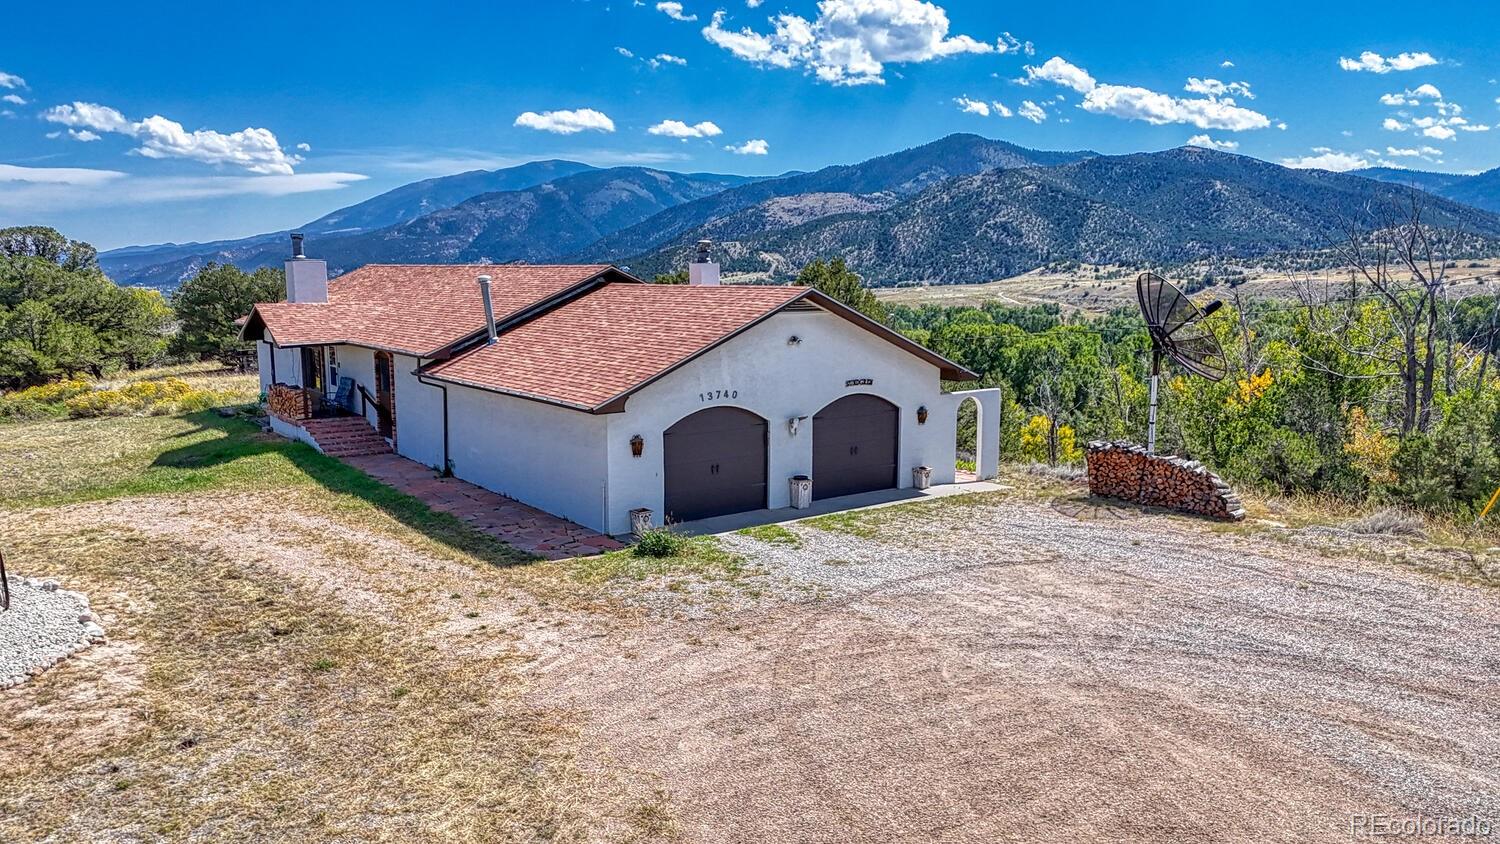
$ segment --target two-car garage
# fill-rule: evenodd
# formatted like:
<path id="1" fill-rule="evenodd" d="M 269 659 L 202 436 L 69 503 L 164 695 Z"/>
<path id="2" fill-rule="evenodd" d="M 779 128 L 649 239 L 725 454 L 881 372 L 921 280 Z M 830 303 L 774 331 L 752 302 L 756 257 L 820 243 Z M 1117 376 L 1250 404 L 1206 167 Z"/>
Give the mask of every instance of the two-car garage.
<path id="1" fill-rule="evenodd" d="M 664 509 L 669 520 L 680 522 L 766 508 L 768 484 L 768 420 L 736 407 L 715 407 L 689 415 L 664 431 Z M 896 406 L 872 394 L 852 394 L 832 402 L 814 415 L 812 427 L 812 470 L 814 498 L 823 499 L 897 487 L 899 416 Z"/>

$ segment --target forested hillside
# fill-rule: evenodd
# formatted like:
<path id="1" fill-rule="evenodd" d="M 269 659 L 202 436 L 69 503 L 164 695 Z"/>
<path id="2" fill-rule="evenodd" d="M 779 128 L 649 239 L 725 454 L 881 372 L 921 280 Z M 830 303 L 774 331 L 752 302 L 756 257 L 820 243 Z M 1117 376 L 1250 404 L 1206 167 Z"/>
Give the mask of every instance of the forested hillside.
<path id="1" fill-rule="evenodd" d="M 1409 203 L 1410 188 L 1319 170 L 1294 170 L 1251 158 L 1190 147 L 1156 153 L 1094 157 L 1061 166 L 996 170 L 943 182 L 891 207 L 826 216 L 788 229 L 749 236 L 720 244 L 727 272 L 764 273 L 784 279 L 815 257 L 840 256 L 871 284 L 978 282 L 1003 278 L 1057 261 L 1146 266 L 1214 258 L 1252 259 L 1277 253 L 1322 248 L 1338 241 L 1348 226 L 1368 226 L 1389 209 Z M 1494 254 L 1500 250 L 1500 216 L 1422 194 L 1427 224 L 1471 235 L 1455 254 Z M 669 249 L 632 258 L 626 262 L 643 273 L 657 272 L 685 261 L 689 244 L 679 243 Z"/>

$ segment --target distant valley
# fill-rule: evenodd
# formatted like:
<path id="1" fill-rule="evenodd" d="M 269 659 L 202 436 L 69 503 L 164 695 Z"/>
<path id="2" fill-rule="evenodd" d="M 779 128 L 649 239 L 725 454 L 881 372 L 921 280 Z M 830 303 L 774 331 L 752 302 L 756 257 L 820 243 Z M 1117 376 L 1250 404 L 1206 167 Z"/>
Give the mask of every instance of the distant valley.
<path id="1" fill-rule="evenodd" d="M 1413 187 L 1426 192 L 1426 219 L 1437 226 L 1459 229 L 1500 249 L 1500 170 L 1472 176 L 1381 169 L 1346 173 L 1290 169 L 1256 159 L 1191 147 L 1131 155 L 1038 151 L 973 135 L 953 135 L 925 145 L 854 164 L 769 178 L 678 173 L 639 167 L 597 168 L 571 161 L 541 161 L 495 171 L 476 171 L 413 183 L 324 216 L 304 226 L 310 253 L 340 273 L 368 263 L 612 262 L 645 276 L 681 268 L 698 239 L 714 239 L 727 273 L 768 280 L 787 279 L 812 258 L 843 257 L 873 285 L 980 282 L 1014 275 L 1060 261 L 1139 266 L 1216 259 L 1245 261 L 1289 251 L 1320 248 L 1337 238 L 1343 221 L 1360 218 L 1370 207 L 1396 202 Z M 116 281 L 170 288 L 211 261 L 249 268 L 279 264 L 285 258 L 285 231 L 232 241 L 125 248 L 101 254 L 101 264 Z"/>

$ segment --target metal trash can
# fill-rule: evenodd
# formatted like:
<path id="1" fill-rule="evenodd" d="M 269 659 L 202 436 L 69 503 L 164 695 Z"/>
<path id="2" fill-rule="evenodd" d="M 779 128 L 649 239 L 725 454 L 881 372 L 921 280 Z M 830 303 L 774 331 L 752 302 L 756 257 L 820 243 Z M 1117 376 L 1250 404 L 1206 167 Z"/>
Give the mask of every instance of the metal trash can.
<path id="1" fill-rule="evenodd" d="M 638 538 L 653 528 L 653 511 L 648 508 L 636 508 L 629 512 L 632 534 Z"/>
<path id="2" fill-rule="evenodd" d="M 795 509 L 808 509 L 812 503 L 812 479 L 805 475 L 797 475 L 789 478 L 790 500 L 790 506 Z"/>
<path id="3" fill-rule="evenodd" d="M 931 484 L 931 477 L 932 471 L 931 467 L 925 466 L 918 466 L 913 469 L 913 488 L 920 490 L 925 490 L 929 488 Z"/>

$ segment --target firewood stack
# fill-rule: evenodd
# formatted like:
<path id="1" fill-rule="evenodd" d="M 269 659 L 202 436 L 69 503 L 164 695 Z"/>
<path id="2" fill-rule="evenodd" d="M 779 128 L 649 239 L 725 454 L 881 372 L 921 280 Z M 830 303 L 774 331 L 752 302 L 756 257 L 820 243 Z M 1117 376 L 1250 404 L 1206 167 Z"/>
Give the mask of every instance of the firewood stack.
<path id="1" fill-rule="evenodd" d="M 312 417 L 309 394 L 303 389 L 282 384 L 274 384 L 269 388 L 267 396 L 267 408 L 270 413 L 284 420 L 294 422 Z"/>
<path id="2" fill-rule="evenodd" d="M 1125 442 L 1094 441 L 1088 443 L 1086 453 L 1090 491 L 1094 495 L 1183 511 L 1231 521 L 1241 520 L 1246 516 L 1242 502 L 1229 486 L 1199 462 L 1172 456 L 1148 455 L 1144 447 Z"/>

